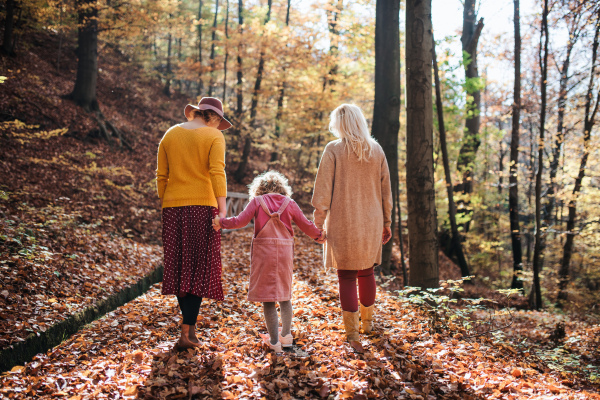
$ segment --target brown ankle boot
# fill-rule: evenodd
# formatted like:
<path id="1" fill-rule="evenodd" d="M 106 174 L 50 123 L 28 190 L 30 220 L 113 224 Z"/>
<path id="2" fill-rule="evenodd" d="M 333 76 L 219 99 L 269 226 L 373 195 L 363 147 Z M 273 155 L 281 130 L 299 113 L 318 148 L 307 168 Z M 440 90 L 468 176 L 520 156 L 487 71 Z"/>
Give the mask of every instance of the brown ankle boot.
<path id="1" fill-rule="evenodd" d="M 189 335 L 191 325 L 188 325 L 182 324 L 182 327 L 181 336 L 177 344 L 178 350 L 182 350 L 195 347 L 199 347 L 201 345 L 195 343 L 190 340 Z"/>
<path id="2" fill-rule="evenodd" d="M 195 344 L 199 345 L 200 343 L 195 333 L 195 325 L 189 325 L 189 332 L 188 337 L 191 342 Z"/>
<path id="3" fill-rule="evenodd" d="M 354 350 L 359 353 L 363 353 L 364 350 L 360 342 L 359 327 L 359 311 L 353 312 L 343 311 L 343 320 L 346 332 L 346 336 L 347 340 Z"/>

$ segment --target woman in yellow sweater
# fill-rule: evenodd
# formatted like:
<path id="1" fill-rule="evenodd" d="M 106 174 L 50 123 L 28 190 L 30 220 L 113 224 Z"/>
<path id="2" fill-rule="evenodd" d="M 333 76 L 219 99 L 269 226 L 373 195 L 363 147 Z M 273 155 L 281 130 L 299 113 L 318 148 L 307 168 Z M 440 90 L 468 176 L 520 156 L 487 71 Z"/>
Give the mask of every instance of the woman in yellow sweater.
<path id="1" fill-rule="evenodd" d="M 206 97 L 201 99 L 197 107 L 188 104 L 183 112 L 189 121 L 173 126 L 164 135 L 159 145 L 156 175 L 158 195 L 162 201 L 163 223 L 164 272 L 162 295 L 176 295 L 183 318 L 181 334 L 178 344 L 180 348 L 201 346 L 195 334 L 195 326 L 202 298 L 224 300 L 221 282 L 220 233 L 212 229 L 212 219 L 217 216 L 226 217 L 226 203 L 227 189 L 225 169 L 225 141 L 221 131 L 232 127 L 231 123 L 224 118 L 222 102 L 216 98 Z"/>

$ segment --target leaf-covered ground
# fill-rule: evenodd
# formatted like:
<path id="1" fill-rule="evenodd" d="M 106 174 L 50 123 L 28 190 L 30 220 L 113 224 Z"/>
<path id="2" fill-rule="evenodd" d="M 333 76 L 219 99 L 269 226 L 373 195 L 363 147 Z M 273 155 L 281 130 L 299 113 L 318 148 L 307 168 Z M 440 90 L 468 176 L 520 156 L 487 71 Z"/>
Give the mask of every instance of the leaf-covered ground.
<path id="1" fill-rule="evenodd" d="M 93 323 L 46 354 L 40 354 L 31 362 L 5 373 L 0 379 L 0 396 L 7 398 L 120 398 L 129 396 L 148 399 L 203 398 L 348 398 L 475 399 L 479 398 L 600 399 L 598 388 L 550 368 L 541 360 L 534 361 L 504 341 L 481 337 L 463 340 L 448 334 L 431 333 L 427 317 L 420 309 L 383 290 L 379 292 L 376 324 L 377 334 L 363 339 L 368 352 L 363 355 L 354 354 L 345 343 L 334 274 L 322 271 L 320 247 L 305 238 L 297 238 L 294 295 L 294 332 L 296 346 L 304 352 L 275 354 L 266 350 L 260 343 L 259 333 L 265 331 L 260 304 L 246 302 L 250 230 L 227 233 L 223 239 L 223 280 L 227 300 L 221 302 L 207 301 L 202 305 L 198 325 L 203 348 L 179 353 L 172 350 L 178 335 L 180 320 L 177 304 L 172 296 L 162 297 L 158 284 L 146 294 Z"/>

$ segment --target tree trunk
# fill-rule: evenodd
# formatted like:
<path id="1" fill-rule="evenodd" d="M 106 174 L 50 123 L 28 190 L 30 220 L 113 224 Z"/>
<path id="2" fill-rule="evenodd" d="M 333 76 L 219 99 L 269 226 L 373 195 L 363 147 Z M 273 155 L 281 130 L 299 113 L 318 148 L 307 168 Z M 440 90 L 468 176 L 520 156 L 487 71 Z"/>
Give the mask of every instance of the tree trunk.
<path id="1" fill-rule="evenodd" d="M 396 194 L 399 188 L 398 169 L 398 135 L 400 124 L 400 94 L 401 90 L 400 75 L 400 50 L 399 27 L 400 0 L 377 0 L 376 7 L 375 50 L 375 93 L 372 129 L 372 135 L 383 148 L 389 167 L 392 193 Z M 382 261 L 381 265 L 383 273 L 387 275 L 391 273 L 391 262 L 393 242 L 396 228 L 397 202 L 394 201 L 392 211 L 392 223 L 391 227 L 392 237 L 388 243 L 383 246 Z"/>
<path id="2" fill-rule="evenodd" d="M 215 0 L 215 8 L 213 25 L 212 29 L 211 44 L 211 50 L 209 62 L 210 68 L 210 74 L 209 89 L 208 96 L 212 98 L 215 88 L 215 79 L 214 75 L 215 71 L 215 45 L 217 24 L 218 8 L 219 4 L 219 0 Z"/>
<path id="3" fill-rule="evenodd" d="M 203 1 L 199 0 L 198 17 L 198 26 L 197 30 L 198 36 L 198 65 L 199 69 L 198 84 L 198 90 L 197 95 L 199 96 L 203 94 L 204 88 L 203 81 L 202 58 L 202 15 Z"/>
<path id="4" fill-rule="evenodd" d="M 6 0 L 6 10 L 4 32 L 3 42 L 2 49 L 5 54 L 10 55 L 14 55 L 14 24 L 15 6 L 16 0 Z"/>
<path id="5" fill-rule="evenodd" d="M 328 28 L 330 35 L 330 56 L 332 57 L 333 63 L 328 70 L 328 74 L 323 83 L 323 92 L 328 85 L 331 89 L 334 86 L 337 73 L 339 68 L 337 58 L 338 58 L 339 38 L 340 33 L 338 25 L 340 16 L 343 9 L 343 0 L 331 0 L 330 8 L 326 10 L 328 24 Z"/>
<path id="6" fill-rule="evenodd" d="M 520 58 L 521 48 L 520 23 L 520 4 L 519 0 L 514 0 L 514 40 L 515 44 L 514 51 L 515 62 L 514 81 L 514 92 L 511 139 L 509 171 L 509 208 L 511 236 L 513 255 L 513 276 L 511 288 L 516 289 L 523 289 L 523 284 L 521 278 L 523 268 L 522 259 L 522 254 L 521 235 L 519 221 L 518 182 L 519 153 L 520 135 L 519 131 L 520 123 L 521 93 L 521 62 Z"/>
<path id="7" fill-rule="evenodd" d="M 479 134 L 480 122 L 480 110 L 481 94 L 478 88 L 468 90 L 467 94 L 473 98 L 472 103 L 467 103 L 467 108 L 468 112 L 465 124 L 465 131 L 463 140 L 463 144 L 459 152 L 457 164 L 457 168 L 462 177 L 462 181 L 455 186 L 454 190 L 462 192 L 463 194 L 470 195 L 473 190 L 473 166 L 478 148 L 480 144 Z M 483 26 L 483 18 L 476 25 L 476 0 L 464 0 L 463 23 L 463 30 L 461 38 L 463 55 L 469 56 L 464 59 L 465 76 L 467 81 L 479 78 L 477 62 L 477 48 L 478 42 Z M 458 213 L 468 218 L 467 222 L 463 224 L 463 229 L 465 233 L 469 231 L 470 223 L 470 219 L 472 211 L 468 197 L 463 201 L 462 199 L 459 203 Z"/>
<path id="8" fill-rule="evenodd" d="M 264 71 L 265 57 L 264 40 L 261 36 L 259 63 L 257 69 L 257 73 L 252 97 L 250 113 L 250 123 L 249 121 L 250 132 L 247 132 L 244 145 L 244 149 L 240 163 L 234 175 L 236 181 L 241 182 L 245 175 L 250 154 L 251 146 L 251 130 L 254 128 L 256 120 L 257 108 L 261 86 Z M 272 0 L 268 0 L 268 11 L 264 22 L 265 26 L 270 20 L 272 4 Z"/>
<path id="9" fill-rule="evenodd" d="M 578 174 L 568 206 L 567 234 L 563 250 L 563 255 L 559 272 L 559 289 L 557 305 L 562 306 L 567 299 L 567 287 L 569 280 L 569 268 L 573 250 L 573 246 L 575 234 L 575 225 L 577 200 L 585 173 L 590 151 L 590 146 L 591 132 L 595 123 L 595 118 L 600 102 L 600 90 L 598 91 L 595 105 L 592 112 L 592 104 L 597 53 L 599 45 L 600 23 L 600 11 L 599 9 L 596 23 L 596 27 L 592 52 L 592 62 L 590 74 L 590 79 L 586 98 L 583 134 L 584 141 L 583 148 L 583 153 Z"/>
<path id="10" fill-rule="evenodd" d="M 547 89 L 548 46 L 549 45 L 548 14 L 548 0 L 544 0 L 544 6 L 541 31 L 544 38 L 543 57 L 540 61 L 542 74 L 541 81 L 541 102 L 540 125 L 540 134 L 538 144 L 538 167 L 536 175 L 535 188 L 535 240 L 533 262 L 533 285 L 530 297 L 530 306 L 538 310 L 542 308 L 541 286 L 539 276 L 543 263 L 543 252 L 544 248 L 542 231 L 541 210 L 541 191 L 543 168 L 544 136 L 546 117 Z"/>
<path id="11" fill-rule="evenodd" d="M 170 96 L 170 91 L 172 75 L 171 59 L 172 47 L 172 36 L 170 32 L 169 31 L 167 42 L 168 40 L 167 53 L 167 60 L 165 78 L 166 82 L 164 87 L 163 92 L 165 95 Z M 168 17 L 171 18 L 171 16 Z"/>
<path id="12" fill-rule="evenodd" d="M 564 139 L 564 119 L 568 92 L 569 72 L 572 50 L 579 37 L 579 22 L 581 18 L 581 14 L 574 14 L 572 23 L 569 27 L 569 41 L 567 44 L 566 54 L 560 71 L 559 96 L 557 102 L 557 131 L 555 140 L 552 151 L 552 157 L 549 170 L 550 176 L 550 183 L 548 187 L 546 196 L 548 200 L 543 209 L 543 216 L 546 226 L 553 226 L 552 215 L 555 207 L 556 201 L 555 195 L 556 191 L 556 179 L 562 146 Z"/>
<path id="13" fill-rule="evenodd" d="M 78 0 L 77 4 L 78 12 L 78 45 L 77 52 L 78 62 L 76 78 L 74 89 L 70 96 L 74 102 L 89 112 L 99 110 L 96 93 L 98 70 L 98 6 L 96 0 Z"/>
<path id="14" fill-rule="evenodd" d="M 401 215 L 402 215 L 400 203 L 400 190 L 398 184 L 398 190 L 395 195 L 396 197 L 396 207 L 398 211 L 398 233 L 399 245 L 401 257 L 401 266 L 403 277 L 403 287 L 407 285 L 409 281 L 407 268 L 405 260 L 405 253 L 403 243 L 403 232 L 402 219 Z"/>
<path id="15" fill-rule="evenodd" d="M 275 121 L 275 135 L 276 139 L 275 144 L 275 148 L 271 154 L 271 162 L 277 161 L 279 150 L 278 152 L 277 142 L 281 135 L 281 120 L 283 111 L 283 107 L 285 94 L 286 82 L 285 77 L 287 64 L 287 60 L 284 60 L 284 64 L 282 70 L 282 74 L 283 78 L 280 86 L 279 95 L 277 103 L 277 111 Z M 289 27 L 289 20 L 290 14 L 291 0 L 287 0 L 286 27 Z M 286 43 L 286 47 L 288 46 Z"/>
<path id="16" fill-rule="evenodd" d="M 242 88 L 243 80 L 243 73 L 242 66 L 243 68 L 242 49 L 242 42 L 241 37 L 238 45 L 237 66 L 237 74 L 236 97 L 237 101 L 236 116 L 238 126 L 235 130 L 239 132 L 239 126 L 241 123 L 241 119 L 243 111 L 243 92 Z M 242 35 L 243 31 L 243 0 L 238 0 L 238 28 L 240 36 Z"/>
<path id="17" fill-rule="evenodd" d="M 435 82 L 436 104 L 438 119 L 440 141 L 446 184 L 448 200 L 448 211 L 451 228 L 452 238 L 452 251 L 456 256 L 461 272 L 462 277 L 470 277 L 470 270 L 465 256 L 463 250 L 460 235 L 456 221 L 456 208 L 453 195 L 453 186 L 452 182 L 447 148 L 446 133 L 445 129 L 439 72 L 435 47 L 435 42 L 432 35 L 433 47 L 432 45 L 434 76 Z"/>
<path id="18" fill-rule="evenodd" d="M 228 29 L 229 7 L 229 0 L 226 0 L 226 6 L 225 29 L 225 39 L 226 37 L 225 52 L 224 64 L 223 68 L 224 70 L 223 85 L 223 89 L 222 100 L 224 104 L 226 102 L 227 80 L 227 65 L 229 53 L 229 40 Z"/>
<path id="19" fill-rule="evenodd" d="M 410 286 L 425 288 L 439 287 L 438 250 L 433 161 L 433 126 L 431 61 L 432 57 L 432 44 L 431 0 L 407 0 L 406 11 L 407 123 L 407 158 L 406 165 L 408 208 L 408 222 L 410 254 Z"/>

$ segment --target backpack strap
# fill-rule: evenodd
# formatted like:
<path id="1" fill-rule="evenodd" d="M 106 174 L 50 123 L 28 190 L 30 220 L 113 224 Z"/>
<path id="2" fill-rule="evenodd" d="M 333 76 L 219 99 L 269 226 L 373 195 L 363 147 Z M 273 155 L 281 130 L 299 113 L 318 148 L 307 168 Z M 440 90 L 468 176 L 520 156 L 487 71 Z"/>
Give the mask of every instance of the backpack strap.
<path id="1" fill-rule="evenodd" d="M 291 198 L 288 197 L 287 196 L 281 206 L 277 212 L 280 216 L 283 213 L 291 201 Z"/>
<path id="2" fill-rule="evenodd" d="M 257 196 L 256 198 L 259 202 L 264 212 L 270 217 L 272 216 L 272 213 L 271 213 L 266 205 L 262 196 Z"/>

